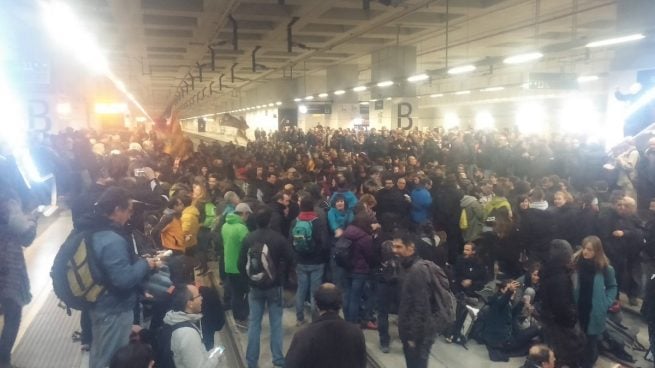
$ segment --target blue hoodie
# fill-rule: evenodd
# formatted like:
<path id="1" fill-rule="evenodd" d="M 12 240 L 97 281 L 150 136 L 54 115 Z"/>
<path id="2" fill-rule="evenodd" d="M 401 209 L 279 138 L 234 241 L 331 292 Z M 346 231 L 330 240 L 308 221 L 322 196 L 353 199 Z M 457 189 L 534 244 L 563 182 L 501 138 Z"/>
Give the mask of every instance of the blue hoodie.
<path id="1" fill-rule="evenodd" d="M 431 195 L 427 189 L 423 187 L 418 187 L 411 192 L 411 205 L 410 216 L 412 221 L 417 224 L 421 224 L 427 221 L 429 216 L 429 211 L 432 203 L 432 199 Z"/>

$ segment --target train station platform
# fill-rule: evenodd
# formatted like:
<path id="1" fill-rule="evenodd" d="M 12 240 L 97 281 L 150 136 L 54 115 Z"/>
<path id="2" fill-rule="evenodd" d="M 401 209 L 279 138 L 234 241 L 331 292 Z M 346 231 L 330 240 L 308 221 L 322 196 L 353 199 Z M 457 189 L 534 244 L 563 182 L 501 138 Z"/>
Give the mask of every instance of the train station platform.
<path id="1" fill-rule="evenodd" d="M 25 250 L 33 296 L 32 302 L 24 308 L 22 324 L 13 354 L 13 365 L 22 368 L 88 368 L 88 353 L 81 351 L 79 343 L 73 342 L 71 337 L 74 331 L 79 330 L 79 314 L 67 316 L 65 310 L 60 308 L 52 290 L 49 272 L 56 252 L 72 228 L 70 213 L 64 210 L 40 222 L 38 236 L 31 246 Z M 495 363 L 490 361 L 485 347 L 474 342 L 469 342 L 466 348 L 460 345 L 449 344 L 440 337 L 432 349 L 429 368 L 459 368 L 478 367 L 483 368 L 518 367 L 523 363 L 523 358 L 513 358 L 508 362 Z M 397 323 L 393 315 L 390 322 L 390 331 L 392 336 L 391 351 L 387 355 L 379 349 L 377 330 L 364 330 L 370 367 L 396 368 L 405 366 L 402 347 L 397 335 Z M 229 354 L 226 358 L 228 368 L 238 368 L 245 367 L 244 359 L 247 342 L 247 333 L 236 328 L 230 312 L 227 312 L 227 327 L 216 336 L 217 344 L 225 345 Z M 269 340 L 268 318 L 264 317 L 262 325 L 260 367 L 266 368 L 272 367 Z M 284 310 L 284 349 L 287 350 L 294 333 L 301 327 L 295 327 L 295 309 L 291 307 Z M 632 313 L 623 313 L 624 318 L 623 323 L 628 327 L 639 330 L 638 338 L 644 346 L 648 341 L 646 326 L 638 316 Z M 652 362 L 643 361 L 644 352 L 630 351 L 637 362 L 632 365 L 623 366 L 642 367 L 652 366 Z M 603 368 L 615 367 L 616 363 L 601 355 L 596 367 Z"/>

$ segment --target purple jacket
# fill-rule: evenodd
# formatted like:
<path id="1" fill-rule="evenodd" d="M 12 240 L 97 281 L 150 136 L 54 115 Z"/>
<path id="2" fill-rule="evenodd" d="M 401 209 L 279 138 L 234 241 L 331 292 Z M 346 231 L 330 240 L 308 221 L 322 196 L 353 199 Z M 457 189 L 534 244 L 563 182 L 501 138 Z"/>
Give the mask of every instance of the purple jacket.
<path id="1" fill-rule="evenodd" d="M 359 274 L 370 274 L 371 266 L 374 263 L 373 242 L 372 236 L 357 226 L 351 224 L 346 229 L 343 236 L 352 241 L 352 246 L 353 268 L 352 273 Z"/>

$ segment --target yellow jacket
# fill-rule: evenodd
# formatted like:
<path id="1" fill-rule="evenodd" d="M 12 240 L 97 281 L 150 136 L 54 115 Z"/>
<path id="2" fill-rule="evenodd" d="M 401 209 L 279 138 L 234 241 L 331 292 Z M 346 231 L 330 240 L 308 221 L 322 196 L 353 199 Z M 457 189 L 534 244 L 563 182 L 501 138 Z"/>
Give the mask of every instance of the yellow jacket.
<path id="1" fill-rule="evenodd" d="M 185 236 L 190 235 L 190 238 L 186 242 L 186 248 L 196 246 L 198 241 L 197 237 L 200 226 L 199 219 L 200 215 L 199 211 L 196 206 L 190 205 L 183 210 L 181 218 L 182 225 L 182 229 Z"/>
<path id="2" fill-rule="evenodd" d="M 181 219 L 174 217 L 169 224 L 167 224 L 161 232 L 161 240 L 163 248 L 184 252 L 186 247 L 186 243 L 183 229 Z"/>

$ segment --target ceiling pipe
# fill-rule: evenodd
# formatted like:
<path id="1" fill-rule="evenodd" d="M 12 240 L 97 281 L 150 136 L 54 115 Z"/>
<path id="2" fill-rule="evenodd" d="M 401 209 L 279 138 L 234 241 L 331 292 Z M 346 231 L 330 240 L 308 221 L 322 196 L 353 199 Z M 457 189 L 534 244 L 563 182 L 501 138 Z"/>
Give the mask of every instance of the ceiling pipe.
<path id="1" fill-rule="evenodd" d="M 234 83 L 235 79 L 235 74 L 234 70 L 235 68 L 238 64 L 239 63 L 234 63 L 231 67 L 231 82 Z"/>
<path id="2" fill-rule="evenodd" d="M 215 50 L 210 46 L 208 46 L 209 51 L 210 49 L 211 59 L 211 69 L 213 73 L 215 70 Z"/>
<path id="3" fill-rule="evenodd" d="M 288 52 L 291 53 L 293 48 L 293 37 L 292 28 L 295 23 L 301 18 L 298 17 L 293 17 L 291 21 L 288 23 L 287 28 L 287 44 Z"/>
<path id="4" fill-rule="evenodd" d="M 232 24 L 233 36 L 232 38 L 233 50 L 236 51 L 238 50 L 238 24 L 235 18 L 230 14 L 228 17 Z"/>
<path id="5" fill-rule="evenodd" d="M 199 82 L 201 82 L 201 84 L 203 80 L 202 79 L 202 66 L 198 61 L 196 64 L 198 69 L 199 75 Z"/>
<path id="6" fill-rule="evenodd" d="M 255 73 L 256 73 L 257 69 L 256 58 L 256 54 L 261 48 L 261 46 L 257 45 L 252 52 L 251 56 L 252 58 L 252 72 Z"/>

